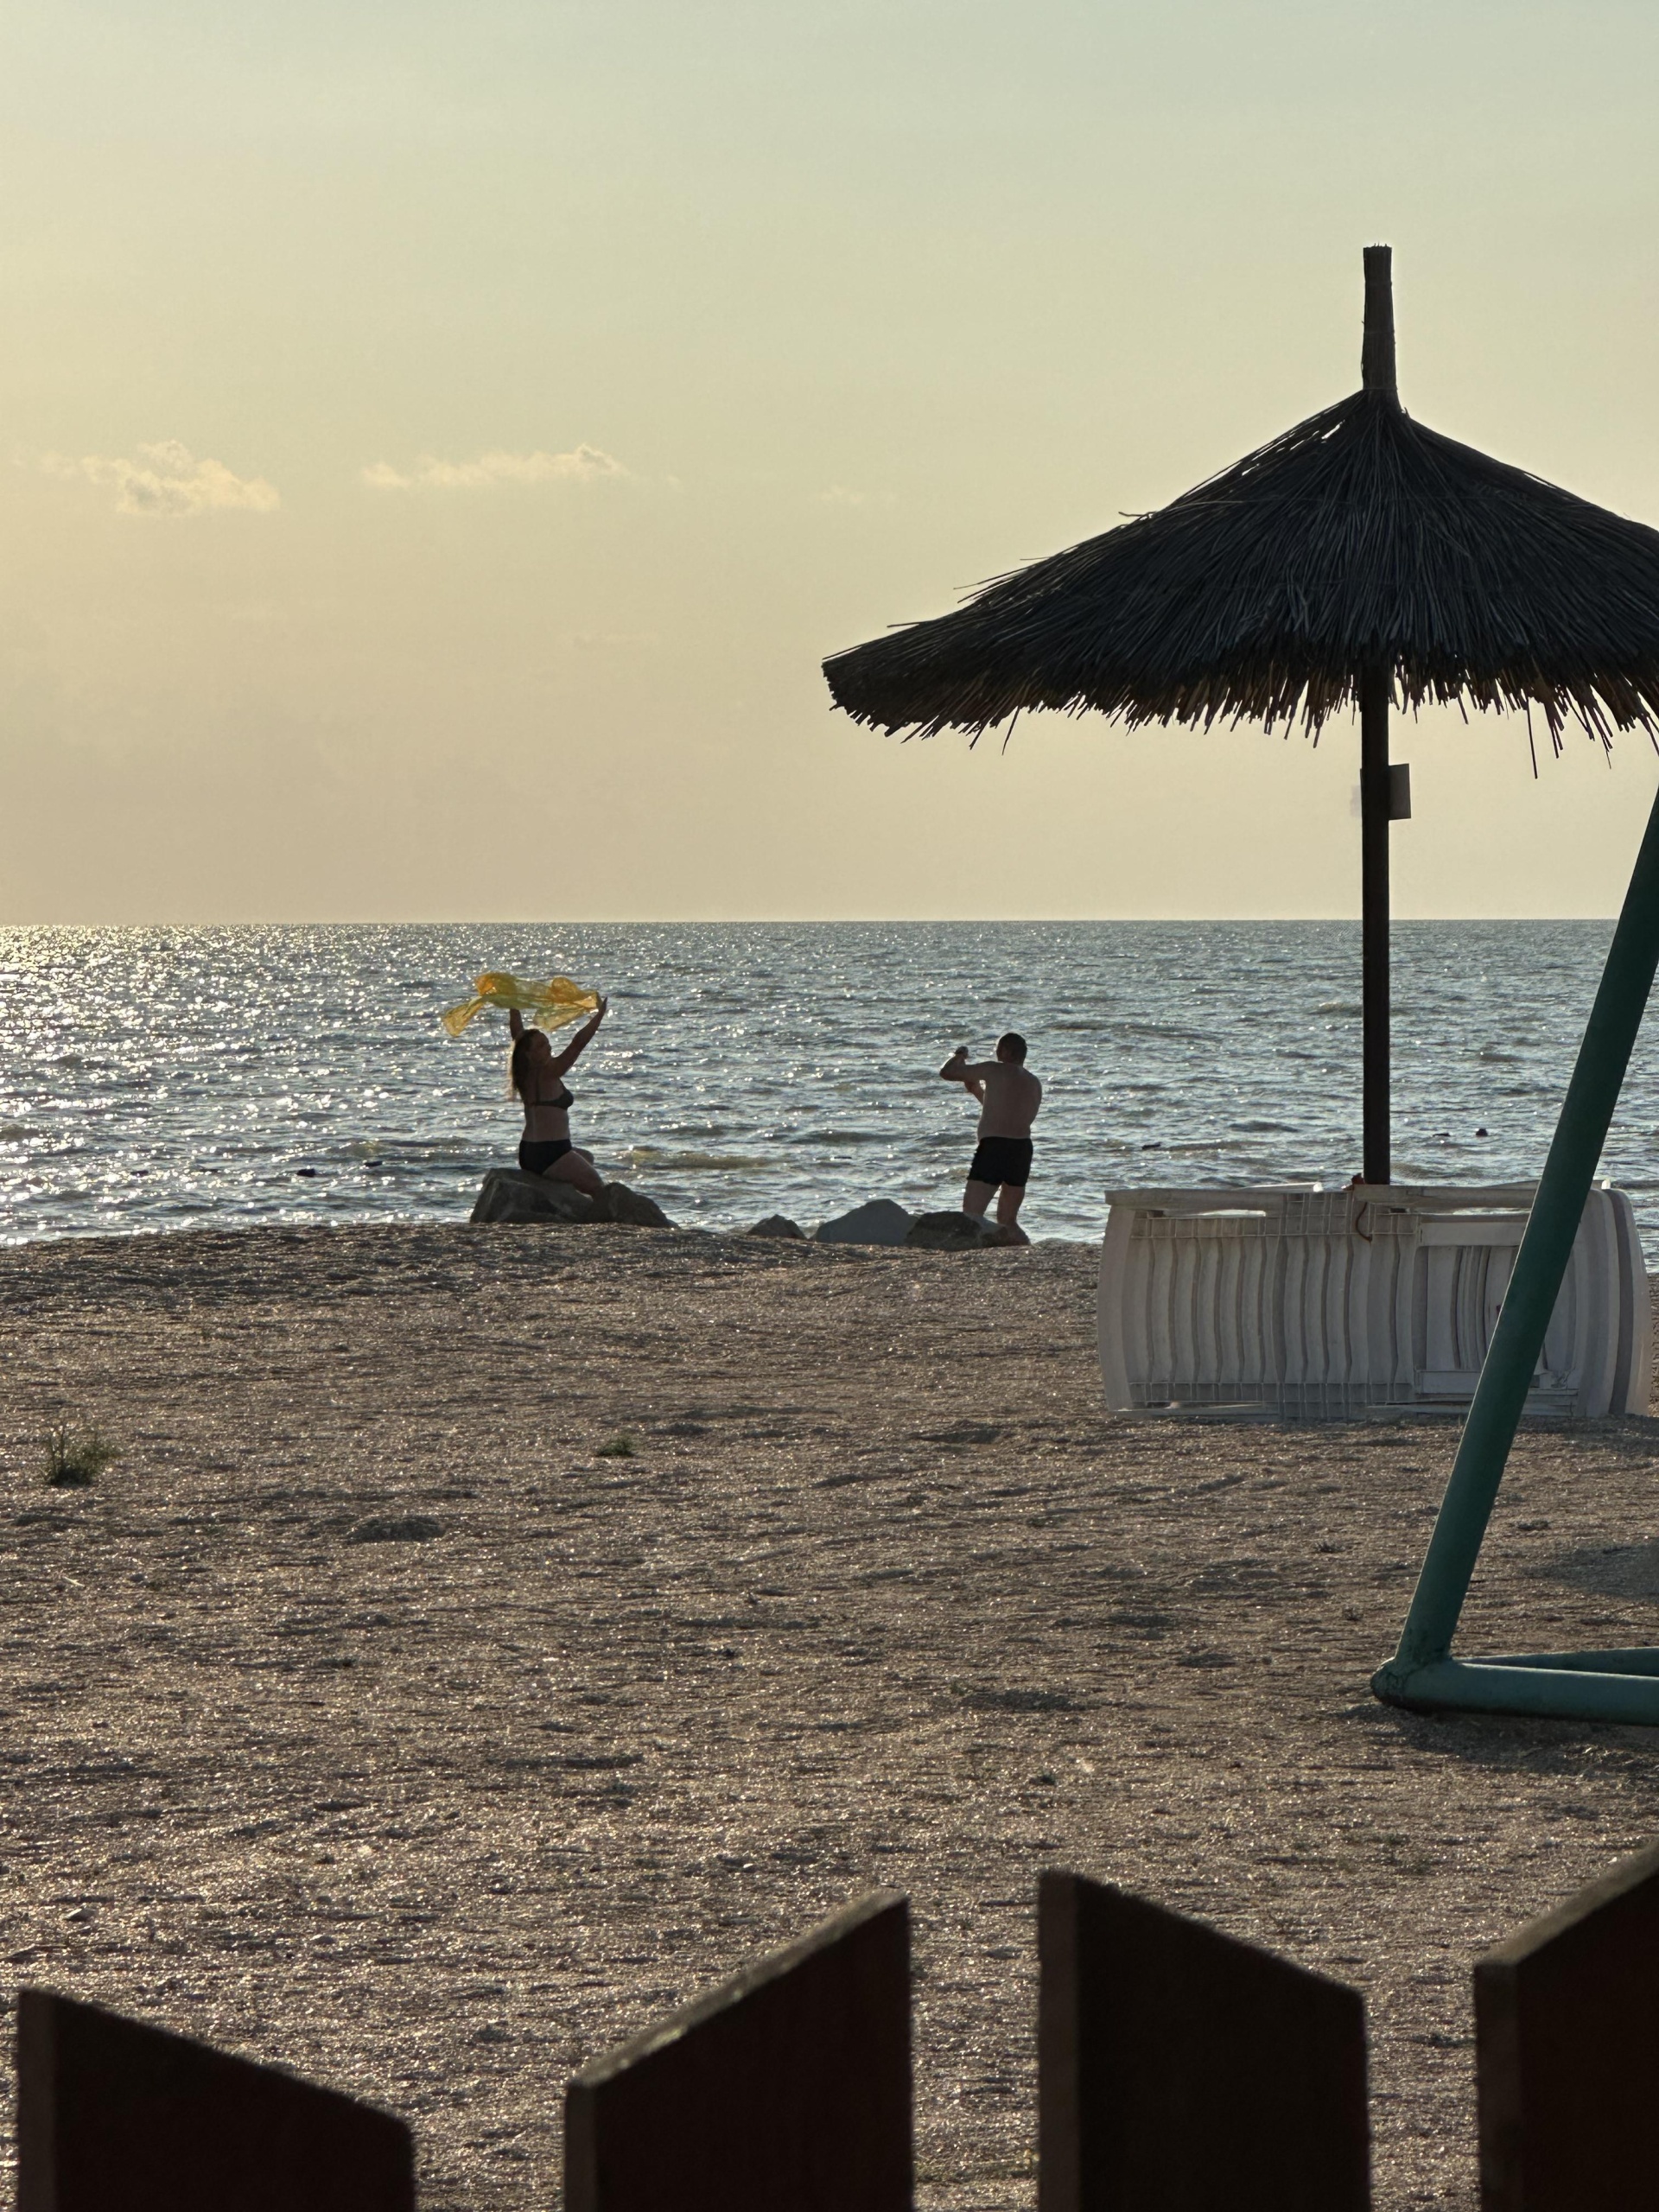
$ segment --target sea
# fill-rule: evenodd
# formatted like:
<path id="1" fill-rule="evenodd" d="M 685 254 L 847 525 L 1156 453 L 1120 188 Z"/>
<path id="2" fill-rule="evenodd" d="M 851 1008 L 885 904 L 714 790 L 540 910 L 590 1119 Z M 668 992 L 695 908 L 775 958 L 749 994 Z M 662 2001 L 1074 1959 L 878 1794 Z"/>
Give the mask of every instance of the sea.
<path id="1" fill-rule="evenodd" d="M 958 1043 L 988 1057 L 1002 1030 L 1021 1031 L 1046 1090 L 1025 1221 L 1034 1237 L 1096 1240 L 1112 1188 L 1347 1180 L 1359 1167 L 1359 925 L 1348 922 L 937 923 L 314 926 L 0 930 L 0 1241 L 349 1221 L 464 1222 L 486 1168 L 512 1161 L 522 1118 L 507 1090 L 505 1022 L 489 1014 L 452 1039 L 438 1019 L 484 969 L 569 976 L 610 995 L 609 1020 L 572 1075 L 574 1132 L 607 1174 L 652 1194 L 677 1224 L 728 1230 L 781 1212 L 807 1229 L 874 1196 L 922 1211 L 956 1205 L 972 1147 L 973 1106 L 936 1071 Z M 1400 922 L 1394 929 L 1395 1179 L 1480 1184 L 1537 1175 L 1611 933 L 1610 922 Z M 1659 1254 L 1659 1048 L 1639 1041 L 1602 1169 L 1632 1194 L 1651 1259 Z"/>

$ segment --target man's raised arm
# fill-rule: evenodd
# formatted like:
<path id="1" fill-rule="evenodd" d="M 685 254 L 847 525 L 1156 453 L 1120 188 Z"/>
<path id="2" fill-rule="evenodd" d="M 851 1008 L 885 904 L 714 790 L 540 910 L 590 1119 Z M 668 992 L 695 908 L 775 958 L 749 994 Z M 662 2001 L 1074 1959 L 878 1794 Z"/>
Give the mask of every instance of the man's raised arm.
<path id="1" fill-rule="evenodd" d="M 982 1103 L 985 1096 L 985 1077 L 995 1070 L 996 1063 L 969 1063 L 967 1058 L 967 1047 L 960 1047 L 939 1071 L 941 1079 L 961 1083 L 972 1096 Z"/>

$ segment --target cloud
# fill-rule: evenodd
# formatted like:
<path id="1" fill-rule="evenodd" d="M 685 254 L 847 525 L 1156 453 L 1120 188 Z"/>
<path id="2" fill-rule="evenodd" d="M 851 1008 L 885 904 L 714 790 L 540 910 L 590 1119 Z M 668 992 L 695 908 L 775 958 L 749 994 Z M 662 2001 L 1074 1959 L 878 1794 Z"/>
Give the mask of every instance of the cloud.
<path id="1" fill-rule="evenodd" d="M 43 471 L 60 477 L 77 478 L 116 489 L 115 511 L 126 514 L 179 518 L 214 511 L 238 510 L 268 512 L 281 505 L 276 488 L 264 478 L 239 479 L 216 459 L 197 459 L 180 441 L 169 440 L 139 446 L 137 459 L 88 455 L 75 458 L 48 454 L 40 462 Z"/>
<path id="2" fill-rule="evenodd" d="M 568 452 L 515 454 L 499 450 L 489 451 L 469 461 L 453 462 L 423 454 L 407 474 L 383 461 L 364 467 L 361 480 L 374 489 L 391 491 L 489 489 L 505 485 L 533 486 L 559 481 L 583 481 L 629 476 L 630 472 L 611 455 L 584 443 Z"/>

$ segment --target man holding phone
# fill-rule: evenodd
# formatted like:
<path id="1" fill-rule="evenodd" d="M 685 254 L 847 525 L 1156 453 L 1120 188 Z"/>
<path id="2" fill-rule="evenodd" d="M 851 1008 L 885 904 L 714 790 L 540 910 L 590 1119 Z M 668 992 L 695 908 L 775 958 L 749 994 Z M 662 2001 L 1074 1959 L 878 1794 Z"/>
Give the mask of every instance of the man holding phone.
<path id="1" fill-rule="evenodd" d="M 1026 1066 L 1027 1046 L 1022 1036 L 1008 1032 L 999 1039 L 993 1061 L 969 1062 L 967 1046 L 960 1046 L 939 1071 L 941 1079 L 962 1084 L 981 1103 L 977 1145 L 969 1169 L 962 1210 L 974 1218 L 982 1219 L 995 1198 L 998 1243 L 1028 1245 L 1030 1239 L 1017 1224 L 1034 1154 L 1031 1131 L 1043 1097 L 1041 1083 Z"/>

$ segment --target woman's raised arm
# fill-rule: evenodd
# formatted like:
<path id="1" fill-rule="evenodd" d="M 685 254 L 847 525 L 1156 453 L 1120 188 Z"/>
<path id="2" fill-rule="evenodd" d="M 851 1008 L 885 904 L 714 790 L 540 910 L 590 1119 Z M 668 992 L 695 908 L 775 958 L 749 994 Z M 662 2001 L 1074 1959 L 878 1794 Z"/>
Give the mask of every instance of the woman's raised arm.
<path id="1" fill-rule="evenodd" d="M 552 1065 L 555 1073 L 562 1077 L 574 1064 L 598 1031 L 608 1009 L 608 997 L 601 997 L 595 1012 L 575 1033 L 569 1046 L 554 1058 Z"/>

